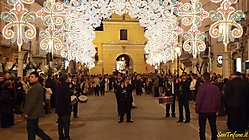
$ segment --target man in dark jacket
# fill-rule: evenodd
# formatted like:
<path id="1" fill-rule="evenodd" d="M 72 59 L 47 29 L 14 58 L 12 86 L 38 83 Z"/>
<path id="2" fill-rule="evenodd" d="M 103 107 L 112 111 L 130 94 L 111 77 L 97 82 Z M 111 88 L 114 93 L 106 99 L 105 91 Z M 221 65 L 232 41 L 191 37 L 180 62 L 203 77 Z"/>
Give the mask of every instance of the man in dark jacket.
<path id="1" fill-rule="evenodd" d="M 70 95 L 72 96 L 74 95 L 78 97 L 80 94 L 80 87 L 78 83 L 77 82 L 77 78 L 75 77 L 73 77 L 71 82 L 68 82 L 68 85 L 70 89 Z M 74 103 L 72 107 L 73 114 L 74 118 L 78 118 L 78 101 Z"/>
<path id="2" fill-rule="evenodd" d="M 218 111 L 220 103 L 220 98 L 221 96 L 219 88 L 215 85 L 210 82 L 210 74 L 208 73 L 204 73 L 203 76 L 205 81 L 200 87 L 197 94 L 196 101 L 196 113 L 197 113 L 199 118 L 199 122 L 200 132 L 199 131 L 200 136 L 200 140 L 206 140 L 205 136 L 206 120 L 208 119 L 210 125 L 212 136 L 212 140 L 217 140 L 217 135 L 216 118 L 216 114 Z"/>
<path id="3" fill-rule="evenodd" d="M 14 97 L 12 87 L 12 81 L 8 80 L 6 81 L 5 81 L 2 87 L 2 89 L 0 93 L 0 104 L 1 120 L 1 126 L 2 128 L 6 128 L 10 127 L 14 125 L 14 121 L 13 106 Z"/>
<path id="4" fill-rule="evenodd" d="M 37 135 L 42 139 L 47 140 L 51 140 L 51 138 L 46 134 L 45 134 L 43 130 L 39 128 L 39 118 L 43 113 L 44 109 L 43 108 L 43 100 L 44 92 L 43 88 L 39 82 L 38 80 L 39 76 L 38 72 L 31 72 L 29 80 L 32 85 L 27 94 L 26 93 L 25 101 L 23 117 L 27 119 L 27 126 L 28 136 L 28 140 L 35 140 Z"/>
<path id="5" fill-rule="evenodd" d="M 143 90 L 142 92 L 143 82 L 139 74 L 136 78 L 136 82 L 135 80 L 136 84 L 135 82 L 136 91 L 136 95 L 140 95 L 141 96 L 143 92 Z"/>
<path id="6" fill-rule="evenodd" d="M 101 95 L 104 95 L 105 93 L 105 77 L 103 75 L 100 79 L 100 91 Z"/>
<path id="7" fill-rule="evenodd" d="M 121 84 L 123 81 L 121 74 L 122 73 L 118 73 L 117 77 L 114 82 L 114 92 L 116 97 L 117 105 L 118 116 L 120 116 L 120 109 L 121 111 L 120 107 L 120 103 L 121 105 L 120 100 L 120 94 L 122 91 Z"/>
<path id="8" fill-rule="evenodd" d="M 60 82 L 57 84 L 56 89 L 56 95 L 55 93 L 56 99 L 56 112 L 58 116 L 58 130 L 59 140 L 70 140 L 69 129 L 70 131 L 70 117 L 72 109 L 70 95 L 70 90 L 69 86 L 66 82 L 66 81 L 68 78 L 69 77 L 65 74 L 62 74 L 59 79 Z"/>
<path id="9" fill-rule="evenodd" d="M 126 118 L 126 122 L 133 123 L 133 121 L 131 119 L 131 111 L 133 99 L 132 93 L 133 89 L 133 86 L 129 83 L 130 81 L 127 77 L 124 81 L 125 97 L 125 108 Z"/>
<path id="10" fill-rule="evenodd" d="M 170 115 L 170 109 L 171 107 L 171 111 L 172 117 L 175 117 L 176 116 L 175 111 L 175 91 L 176 89 L 173 77 L 171 75 L 168 77 L 168 81 L 166 82 L 165 83 L 165 87 L 166 91 L 165 92 L 165 96 L 171 96 L 173 97 L 173 101 L 172 104 L 166 104 L 166 117 L 169 117 Z"/>
<path id="11" fill-rule="evenodd" d="M 184 123 L 189 123 L 190 121 L 190 117 L 189 100 L 189 96 L 191 92 L 190 91 L 190 82 L 187 78 L 187 74 L 185 73 L 183 73 L 182 76 L 182 80 L 180 84 L 179 85 L 178 103 L 179 105 L 179 120 L 176 122 L 180 123 L 178 122 L 183 122 L 184 117 L 183 116 L 183 106 L 185 110 L 185 115 L 186 119 Z"/>
<path id="12" fill-rule="evenodd" d="M 232 131 L 237 131 L 238 133 L 242 133 L 245 131 L 245 127 L 246 109 L 246 96 L 247 92 L 246 87 L 246 82 L 240 78 L 241 74 L 238 72 L 237 71 L 234 77 L 235 77 L 234 79 L 227 83 L 227 85 L 224 89 L 225 96 L 227 104 L 228 120 L 228 128 Z"/>

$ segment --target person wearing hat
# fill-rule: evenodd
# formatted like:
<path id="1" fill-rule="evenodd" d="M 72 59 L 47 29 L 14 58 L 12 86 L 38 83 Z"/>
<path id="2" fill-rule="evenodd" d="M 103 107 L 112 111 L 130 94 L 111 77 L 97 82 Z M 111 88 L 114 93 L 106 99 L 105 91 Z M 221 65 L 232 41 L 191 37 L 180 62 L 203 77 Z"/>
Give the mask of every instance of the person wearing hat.
<path id="1" fill-rule="evenodd" d="M 245 132 L 245 127 L 246 127 L 245 123 L 246 113 L 246 97 L 247 91 L 246 82 L 241 78 L 241 74 L 240 72 L 236 72 L 233 79 L 229 82 L 227 84 L 226 88 L 224 88 L 224 92 L 226 99 L 227 109 L 228 117 L 227 121 L 228 129 L 234 132 L 243 133 Z"/>

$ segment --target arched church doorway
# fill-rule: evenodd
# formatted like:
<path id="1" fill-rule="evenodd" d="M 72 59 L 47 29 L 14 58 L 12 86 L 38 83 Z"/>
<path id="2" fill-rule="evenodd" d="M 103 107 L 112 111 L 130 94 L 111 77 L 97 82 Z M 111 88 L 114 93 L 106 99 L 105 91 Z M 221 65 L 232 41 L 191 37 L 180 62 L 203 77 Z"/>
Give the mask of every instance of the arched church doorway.
<path id="1" fill-rule="evenodd" d="M 123 54 L 119 55 L 116 59 L 116 69 L 117 71 L 122 73 L 129 74 L 133 73 L 133 62 L 130 56 L 126 54 Z"/>

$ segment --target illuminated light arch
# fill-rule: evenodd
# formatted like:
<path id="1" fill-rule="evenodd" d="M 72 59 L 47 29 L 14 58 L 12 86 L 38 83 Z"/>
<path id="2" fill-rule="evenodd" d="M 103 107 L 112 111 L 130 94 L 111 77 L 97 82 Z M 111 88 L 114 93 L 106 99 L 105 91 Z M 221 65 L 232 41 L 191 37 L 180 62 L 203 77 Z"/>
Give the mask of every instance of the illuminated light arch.
<path id="1" fill-rule="evenodd" d="M 94 45 L 92 43 L 95 37 L 94 28 L 100 26 L 102 20 L 110 18 L 113 13 L 120 15 L 127 13 L 133 18 L 137 18 L 141 26 L 145 27 L 146 30 L 145 37 L 149 40 L 145 47 L 145 51 L 147 54 L 147 63 L 151 64 L 166 62 L 174 57 L 167 57 L 171 54 L 168 50 L 172 50 L 172 43 L 168 42 L 178 42 L 178 37 L 183 31 L 178 25 L 178 20 L 175 15 L 184 18 L 183 23 L 187 23 L 184 25 L 192 25 L 192 30 L 201 25 L 201 21 L 205 19 L 208 15 L 206 11 L 204 11 L 199 0 L 191 0 L 192 8 L 190 4 L 181 5 L 177 0 L 94 0 L 72 0 L 69 2 L 63 3 L 52 0 L 46 0 L 42 9 L 35 14 L 25 9 L 23 3 L 28 4 L 32 4 L 35 0 L 7 0 L 8 4 L 14 7 L 8 12 L 4 12 L 1 14 L 1 18 L 8 23 L 3 29 L 3 34 L 4 38 L 17 42 L 20 52 L 23 41 L 27 41 L 35 37 L 36 33 L 35 27 L 29 22 L 33 22 L 37 16 L 44 21 L 44 25 L 49 28 L 41 32 L 44 36 L 44 40 L 49 39 L 51 41 L 41 41 L 43 42 L 47 42 L 47 46 L 52 45 L 58 47 L 56 48 L 50 47 L 51 51 L 56 50 L 61 50 L 66 43 L 71 42 L 67 40 L 73 38 L 76 43 L 85 42 L 77 45 L 80 47 L 78 49 L 84 56 L 77 55 L 76 60 L 80 62 L 87 63 L 91 66 L 93 66 L 93 58 L 96 52 Z M 245 16 L 241 10 L 235 11 L 237 10 L 230 5 L 235 4 L 239 1 L 237 0 L 209 0 L 215 3 L 221 3 L 221 6 L 215 11 L 209 12 L 209 16 L 215 23 L 210 28 L 209 32 L 212 38 L 218 38 L 218 41 L 222 41 L 225 46 L 225 50 L 228 43 L 236 38 L 240 38 L 243 33 L 242 27 L 238 22 Z M 191 37 L 199 36 L 195 40 L 205 39 L 202 33 L 198 35 L 193 32 L 184 33 L 185 39 L 190 43 L 186 43 L 184 49 L 191 50 L 194 56 L 205 48 L 203 41 L 198 41 L 192 44 L 200 44 L 201 48 L 188 46 L 192 42 Z M 75 19 L 84 24 L 86 31 L 82 31 L 82 27 L 77 26 Z M 60 45 L 54 45 L 54 40 L 57 40 Z M 47 48 L 45 44 L 40 46 L 44 49 Z M 49 30 L 52 26 L 54 30 Z M 178 14 L 174 13 L 178 10 Z M 82 39 L 83 35 L 86 39 Z M 168 40 L 164 38 L 170 38 Z M 76 36 L 71 36 L 73 34 Z M 198 48 L 194 51 L 192 50 Z"/>
<path id="2" fill-rule="evenodd" d="M 147 39 L 152 42 L 156 42 L 159 40 L 164 46 L 168 46 L 166 41 L 164 41 L 166 37 L 171 37 L 171 39 L 178 40 L 179 33 L 176 32 L 180 30 L 179 29 L 177 19 L 170 10 L 175 9 L 176 2 L 172 3 L 175 0 L 169 1 L 165 1 L 163 6 L 158 0 L 145 1 L 143 0 L 110 0 L 93 0 L 89 1 L 79 0 L 74 0 L 64 3 L 55 3 L 60 6 L 63 5 L 64 9 L 60 11 L 61 14 L 55 12 L 55 16 L 60 16 L 64 14 L 64 22 L 62 26 L 58 25 L 55 26 L 59 28 L 63 28 L 62 31 L 64 31 L 64 43 L 68 42 L 68 39 L 74 39 L 70 41 L 83 42 L 87 42 L 84 44 L 91 44 L 95 37 L 94 28 L 99 27 L 103 19 L 109 19 L 113 13 L 120 15 L 127 13 L 133 18 L 137 18 L 141 26 L 145 27 L 148 31 L 147 35 Z M 94 45 L 85 46 L 87 45 L 78 44 L 81 50 L 87 49 L 90 54 L 96 53 Z M 75 23 L 75 21 L 83 23 L 88 30 L 82 30 L 82 28 L 77 26 L 78 24 Z M 44 6 L 55 5 L 54 0 L 47 0 Z M 40 10 L 37 14 L 42 15 L 38 17 L 45 19 L 44 11 Z M 47 11 L 52 11 L 51 6 L 49 7 L 45 7 L 42 9 L 47 9 Z M 159 29 L 155 28 L 160 26 L 162 22 L 165 26 Z M 76 55 L 76 59 L 85 59 L 81 57 L 83 56 Z M 163 37 L 156 35 L 159 31 L 163 36 Z M 88 37 L 88 39 L 82 40 L 86 37 L 81 37 L 84 36 Z M 154 30 L 157 32 L 151 32 L 148 30 Z M 160 48 L 154 47 L 153 49 L 156 50 Z M 165 25 L 173 25 L 170 27 Z M 86 57 L 90 57 L 86 53 Z M 79 39 L 81 41 L 75 41 Z M 166 2 L 168 3 L 166 7 Z M 174 23 L 174 25 L 171 24 Z M 74 37 L 71 36 L 74 35 Z"/>

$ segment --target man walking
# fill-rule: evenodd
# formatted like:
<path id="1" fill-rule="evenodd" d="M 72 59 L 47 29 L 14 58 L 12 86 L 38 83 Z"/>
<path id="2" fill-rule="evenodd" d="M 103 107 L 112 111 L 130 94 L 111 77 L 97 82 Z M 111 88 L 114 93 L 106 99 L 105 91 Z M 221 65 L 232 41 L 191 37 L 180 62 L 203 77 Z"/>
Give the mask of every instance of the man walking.
<path id="1" fill-rule="evenodd" d="M 39 76 L 38 72 L 31 72 L 29 80 L 32 85 L 27 94 L 26 93 L 25 101 L 23 117 L 27 119 L 27 126 L 28 136 L 28 140 L 35 140 L 37 134 L 41 139 L 46 140 L 51 140 L 51 138 L 46 134 L 44 132 L 40 127 L 39 129 L 39 118 L 43 113 L 44 109 L 43 108 L 43 99 L 44 93 L 43 88 L 39 82 L 38 80 Z"/>
<path id="2" fill-rule="evenodd" d="M 196 113 L 198 114 L 199 120 L 199 125 L 200 129 L 199 130 L 200 140 L 206 140 L 205 136 L 206 120 L 208 119 L 211 130 L 212 135 L 212 139 L 210 140 L 217 140 L 217 135 L 216 118 L 216 114 L 218 111 L 220 103 L 220 96 L 221 96 L 219 88 L 215 85 L 213 85 L 210 81 L 210 75 L 209 73 L 205 73 L 203 74 L 204 80 L 204 82 L 200 87 L 197 94 L 196 101 Z"/>

